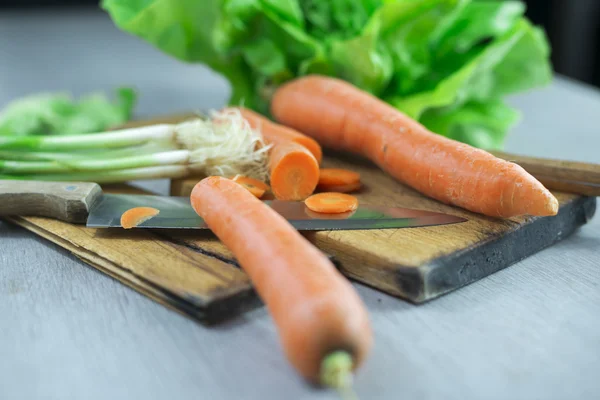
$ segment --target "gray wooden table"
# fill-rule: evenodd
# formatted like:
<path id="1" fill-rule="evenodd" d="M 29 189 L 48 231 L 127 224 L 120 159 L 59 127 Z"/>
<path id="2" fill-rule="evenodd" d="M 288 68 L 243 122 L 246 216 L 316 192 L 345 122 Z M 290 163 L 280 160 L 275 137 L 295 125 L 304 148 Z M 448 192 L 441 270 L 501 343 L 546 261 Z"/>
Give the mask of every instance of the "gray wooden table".
<path id="1" fill-rule="evenodd" d="M 215 328 L 205 328 L 149 300 L 81 262 L 62 249 L 19 228 L 0 222 L 0 399 L 277 399 L 337 399 L 336 395 L 306 386 L 284 360 L 269 315 L 262 308 Z M 600 399 L 600 216 L 567 240 L 492 276 L 428 304 L 417 307 L 357 285 L 372 314 L 376 343 L 372 356 L 356 378 L 356 390 L 361 399 L 524 399 Z M 225 82 L 205 69 L 176 62 L 134 38 L 121 34 L 101 12 L 63 12 L 56 14 L 0 12 L 0 107 L 15 97 L 42 90 L 68 90 L 77 94 L 122 84 L 135 84 L 141 92 L 140 116 L 222 106 L 229 92 Z M 511 100 L 524 112 L 524 119 L 508 140 L 509 151 L 595 162 L 600 162 L 600 92 L 559 78 L 552 86 Z M 165 190 L 164 182 L 155 183 L 156 190 Z"/>

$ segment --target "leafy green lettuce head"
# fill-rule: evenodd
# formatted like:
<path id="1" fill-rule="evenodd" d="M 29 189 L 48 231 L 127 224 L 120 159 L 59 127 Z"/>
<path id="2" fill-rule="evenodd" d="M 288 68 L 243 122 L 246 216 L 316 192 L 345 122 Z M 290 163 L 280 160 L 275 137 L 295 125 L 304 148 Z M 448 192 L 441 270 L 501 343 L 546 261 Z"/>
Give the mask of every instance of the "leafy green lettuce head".
<path id="1" fill-rule="evenodd" d="M 504 102 L 506 96 L 547 84 L 552 78 L 548 42 L 543 32 L 524 17 L 525 6 L 519 1 L 459 0 L 104 0 L 102 4 L 118 27 L 149 42 L 166 53 L 183 61 L 201 63 L 221 74 L 230 82 L 232 90 L 230 104 L 242 104 L 268 115 L 269 95 L 278 84 L 302 75 L 319 74 L 342 78 L 391 104 L 437 133 L 483 148 L 501 148 L 508 130 L 518 121 L 519 114 Z"/>

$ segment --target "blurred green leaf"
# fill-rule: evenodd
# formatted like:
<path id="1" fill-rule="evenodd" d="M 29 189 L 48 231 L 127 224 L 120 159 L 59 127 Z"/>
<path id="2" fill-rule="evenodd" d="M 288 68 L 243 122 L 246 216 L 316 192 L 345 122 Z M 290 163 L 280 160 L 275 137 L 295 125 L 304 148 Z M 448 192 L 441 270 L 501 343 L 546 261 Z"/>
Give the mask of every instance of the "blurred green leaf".
<path id="1" fill-rule="evenodd" d="M 136 94 L 132 88 L 118 88 L 116 95 L 116 101 L 110 102 L 103 94 L 95 93 L 84 96 L 77 102 L 65 93 L 43 93 L 30 95 L 13 101 L 4 108 L 0 114 L 0 134 L 20 136 L 45 134 L 46 135 L 63 135 L 99 132 L 123 123 L 129 120 L 136 102 Z"/>

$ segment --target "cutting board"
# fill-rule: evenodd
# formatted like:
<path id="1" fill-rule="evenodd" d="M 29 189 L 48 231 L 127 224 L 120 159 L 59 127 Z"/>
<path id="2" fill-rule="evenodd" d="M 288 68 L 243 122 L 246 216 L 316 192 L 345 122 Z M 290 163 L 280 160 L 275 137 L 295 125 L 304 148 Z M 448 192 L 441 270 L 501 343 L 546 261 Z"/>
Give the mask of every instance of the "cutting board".
<path id="1" fill-rule="evenodd" d="M 415 304 L 432 300 L 507 267 L 567 237 L 592 218 L 596 209 L 596 198 L 554 192 L 561 204 L 558 216 L 541 218 L 522 217 L 506 219 L 494 219 L 442 204 L 398 183 L 369 162 L 346 155 L 325 153 L 324 166 L 353 169 L 361 174 L 364 187 L 357 195 L 361 203 L 404 207 L 449 213 L 467 218 L 465 223 L 432 227 L 381 230 L 304 232 L 304 236 L 332 259 L 341 272 L 351 279 Z M 209 232 L 128 230 L 114 231 L 91 229 L 42 218 L 16 217 L 9 220 L 67 249 L 91 266 L 115 278 L 134 289 L 179 312 L 206 323 L 215 323 L 260 305 L 249 280 L 229 250 Z M 200 177 L 171 182 L 171 194 L 187 195 Z M 187 114 L 134 122 L 128 125 L 181 121 Z M 134 193 L 140 190 L 126 185 L 104 186 L 104 191 L 116 193 Z"/>

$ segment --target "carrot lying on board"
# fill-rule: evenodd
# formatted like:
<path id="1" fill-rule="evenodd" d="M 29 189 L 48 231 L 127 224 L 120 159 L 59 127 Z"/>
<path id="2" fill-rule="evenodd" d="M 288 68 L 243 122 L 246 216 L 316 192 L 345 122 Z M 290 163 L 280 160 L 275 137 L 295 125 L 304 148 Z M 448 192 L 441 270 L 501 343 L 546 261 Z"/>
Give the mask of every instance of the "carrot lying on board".
<path id="1" fill-rule="evenodd" d="M 542 184 L 518 165 L 498 158 L 485 151 L 444 137 L 429 131 L 422 125 L 381 100 L 340 79 L 317 76 L 306 76 L 284 84 L 275 91 L 271 104 L 271 112 L 276 120 L 313 137 L 323 146 L 356 153 L 367 157 L 396 179 L 439 201 L 490 216 L 509 217 L 521 215 L 548 216 L 558 214 L 558 201 Z"/>
<path id="2" fill-rule="evenodd" d="M 344 213 L 356 210 L 358 206 L 358 200 L 356 197 L 342 193 L 324 192 L 326 193 L 321 193 L 312 195 L 305 200 L 305 205 L 312 211 L 320 213 L 329 213 L 333 214 Z"/>
<path id="3" fill-rule="evenodd" d="M 360 174 L 356 172 L 344 169 L 334 168 L 322 168 L 320 171 L 319 181 L 317 186 L 317 190 L 323 192 L 336 192 L 343 193 L 355 191 L 361 188 Z"/>
<path id="4" fill-rule="evenodd" d="M 274 145 L 270 151 L 269 157 L 270 179 L 271 189 L 275 197 L 280 200 L 297 201 L 303 200 L 312 194 L 316 188 L 319 178 L 319 165 L 313 154 L 304 147 L 294 142 L 283 142 Z"/>
<path id="5" fill-rule="evenodd" d="M 252 128 L 260 131 L 267 144 L 275 144 L 292 141 L 306 147 L 314 156 L 320 165 L 322 161 L 322 150 L 320 145 L 312 138 L 290 128 L 276 123 L 261 115 L 253 111 L 243 107 L 235 107 L 249 124 Z"/>
<path id="6" fill-rule="evenodd" d="M 136 207 L 131 209 L 130 209 L 123 213 L 120 219 L 121 225 L 124 229 L 130 229 L 135 227 L 147 221 L 155 216 L 159 214 L 160 210 L 150 207 Z"/>
<path id="7" fill-rule="evenodd" d="M 208 177 L 199 182 L 194 188 L 190 197 L 193 208 L 213 232 L 233 253 L 243 269 L 247 272 L 258 294 L 265 304 L 276 325 L 282 346 L 289 361 L 304 377 L 313 382 L 336 386 L 336 380 L 344 380 L 344 364 L 346 374 L 357 369 L 369 353 L 372 343 L 372 333 L 367 312 L 360 298 L 351 285 L 341 274 L 326 256 L 309 242 L 278 213 L 244 189 L 230 180 L 219 177 Z"/>
<path id="8" fill-rule="evenodd" d="M 237 183 L 244 187 L 254 195 L 255 197 L 260 198 L 270 189 L 267 184 L 259 180 L 253 178 L 237 175 L 231 179 Z"/>

